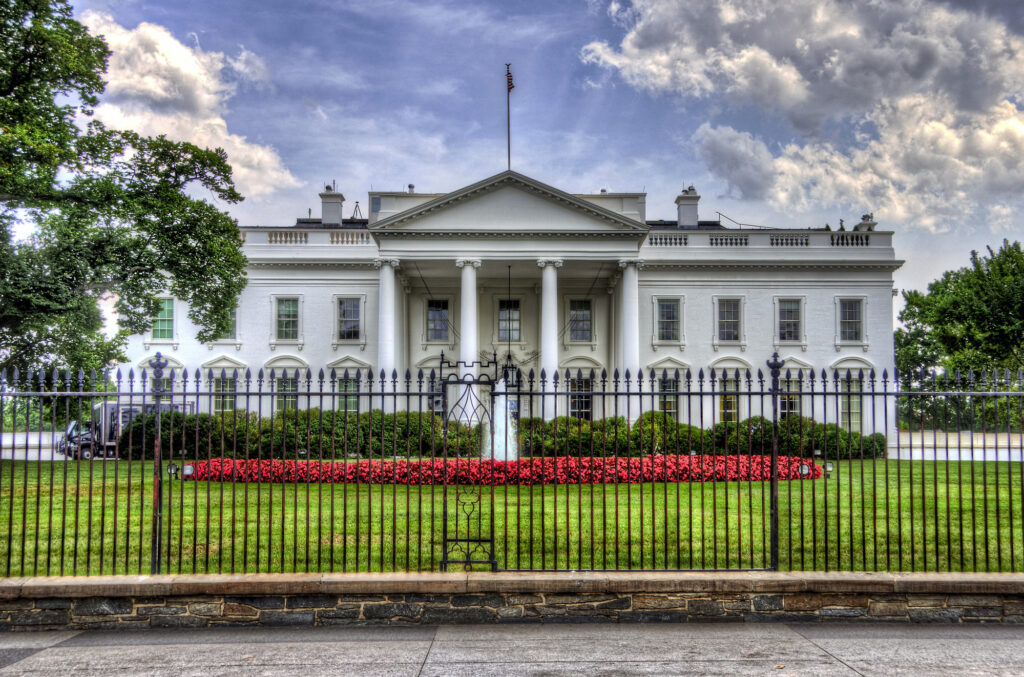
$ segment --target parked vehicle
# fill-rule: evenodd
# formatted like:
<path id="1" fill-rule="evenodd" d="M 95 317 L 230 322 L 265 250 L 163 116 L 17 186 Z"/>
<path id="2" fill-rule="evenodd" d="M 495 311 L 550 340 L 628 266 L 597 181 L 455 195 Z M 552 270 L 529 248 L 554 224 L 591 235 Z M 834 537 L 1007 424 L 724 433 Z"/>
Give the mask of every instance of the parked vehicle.
<path id="1" fill-rule="evenodd" d="M 195 403 L 169 403 L 121 404 L 114 402 L 102 402 L 93 407 L 91 420 L 81 423 L 76 420 L 70 423 L 57 447 L 58 453 L 79 460 L 88 460 L 96 458 L 116 458 L 116 444 L 123 430 L 138 415 L 155 413 L 159 407 L 160 412 L 176 411 L 191 414 Z"/>

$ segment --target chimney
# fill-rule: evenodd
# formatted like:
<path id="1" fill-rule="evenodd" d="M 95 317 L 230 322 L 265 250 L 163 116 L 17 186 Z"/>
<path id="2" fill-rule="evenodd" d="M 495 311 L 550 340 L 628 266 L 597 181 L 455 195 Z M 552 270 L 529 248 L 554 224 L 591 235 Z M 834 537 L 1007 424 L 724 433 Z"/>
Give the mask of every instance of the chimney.
<path id="1" fill-rule="evenodd" d="M 322 201 L 322 217 L 321 221 L 323 225 L 340 226 L 342 221 L 342 206 L 344 201 L 344 197 L 341 193 L 336 191 L 332 185 L 326 185 L 323 192 L 319 195 Z"/>
<path id="2" fill-rule="evenodd" d="M 700 197 L 693 185 L 687 188 L 676 198 L 675 202 L 677 206 L 677 224 L 679 228 L 696 228 L 698 224 L 698 204 Z"/>

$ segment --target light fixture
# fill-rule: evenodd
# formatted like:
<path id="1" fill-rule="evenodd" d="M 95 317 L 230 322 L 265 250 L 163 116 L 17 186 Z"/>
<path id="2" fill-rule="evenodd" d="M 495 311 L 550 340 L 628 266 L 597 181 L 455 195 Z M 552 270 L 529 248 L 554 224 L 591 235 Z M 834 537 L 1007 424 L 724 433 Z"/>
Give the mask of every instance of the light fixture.
<path id="1" fill-rule="evenodd" d="M 825 464 L 825 468 L 826 472 L 832 472 L 834 469 L 834 464 L 831 462 L 826 462 Z"/>
<path id="2" fill-rule="evenodd" d="M 190 464 L 186 464 L 188 465 L 184 465 L 181 471 L 182 478 L 190 478 L 194 475 L 195 471 L 195 467 Z"/>
<path id="3" fill-rule="evenodd" d="M 177 476 L 179 471 L 179 467 L 173 462 L 168 465 L 167 470 L 168 475 L 174 480 Z"/>
<path id="4" fill-rule="evenodd" d="M 695 456 L 697 455 L 697 451 L 695 450 L 691 450 L 689 453 L 690 456 Z"/>
<path id="5" fill-rule="evenodd" d="M 815 449 L 813 452 L 814 456 L 819 457 L 823 456 L 822 455 L 822 453 L 820 449 Z"/>
<path id="6" fill-rule="evenodd" d="M 804 463 L 799 466 L 799 471 L 801 476 L 806 476 L 810 474 L 810 468 L 808 464 Z"/>

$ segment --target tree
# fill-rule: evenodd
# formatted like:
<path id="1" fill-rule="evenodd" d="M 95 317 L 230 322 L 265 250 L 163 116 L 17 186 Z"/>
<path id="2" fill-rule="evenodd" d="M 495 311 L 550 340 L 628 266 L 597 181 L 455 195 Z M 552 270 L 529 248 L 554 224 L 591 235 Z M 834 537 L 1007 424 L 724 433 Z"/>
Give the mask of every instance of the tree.
<path id="1" fill-rule="evenodd" d="M 204 192 L 230 204 L 240 201 L 224 151 L 108 128 L 90 117 L 103 89 L 108 49 L 101 37 L 93 36 L 74 18 L 67 0 L 10 0 L 0 7 L 0 244 L 0 366 L 98 368 L 122 358 L 123 337 L 148 330 L 158 310 L 158 294 L 169 293 L 187 302 L 201 340 L 210 340 L 231 325 L 230 313 L 245 282 L 245 262 L 235 220 L 195 194 Z M 121 335 L 113 340 L 104 338 L 97 300 L 107 293 L 115 294 Z M 12 226 L 18 221 L 33 223 L 36 232 L 26 241 L 14 242 Z"/>
<path id="2" fill-rule="evenodd" d="M 1024 369 L 1024 254 L 1020 243 L 1005 240 L 997 253 L 988 247 L 986 256 L 972 250 L 970 266 L 944 273 L 942 277 L 929 284 L 927 292 L 904 291 L 905 306 L 899 317 L 906 327 L 896 331 L 897 366 L 901 371 L 919 369 L 926 366 L 941 366 L 951 372 L 994 368 L 1015 370 Z"/>

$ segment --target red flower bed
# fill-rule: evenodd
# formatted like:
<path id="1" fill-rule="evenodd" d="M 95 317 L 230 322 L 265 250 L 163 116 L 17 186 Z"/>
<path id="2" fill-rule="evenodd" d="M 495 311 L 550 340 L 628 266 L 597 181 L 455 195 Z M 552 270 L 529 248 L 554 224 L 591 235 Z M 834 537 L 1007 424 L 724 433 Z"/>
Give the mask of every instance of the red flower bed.
<path id="1" fill-rule="evenodd" d="M 206 481 L 240 481 L 282 483 L 327 483 L 425 485 L 516 485 L 740 481 L 764 481 L 770 478 L 771 459 L 767 456 L 687 456 L 666 455 L 640 458 L 569 457 L 525 459 L 507 462 L 472 459 L 384 460 L 362 460 L 355 463 L 258 459 L 213 459 L 194 463 L 195 471 L 192 479 Z M 800 465 L 806 463 L 811 471 L 804 479 L 816 479 L 822 477 L 822 467 L 799 457 L 784 456 L 778 458 L 779 480 L 801 479 Z"/>

